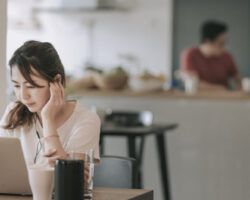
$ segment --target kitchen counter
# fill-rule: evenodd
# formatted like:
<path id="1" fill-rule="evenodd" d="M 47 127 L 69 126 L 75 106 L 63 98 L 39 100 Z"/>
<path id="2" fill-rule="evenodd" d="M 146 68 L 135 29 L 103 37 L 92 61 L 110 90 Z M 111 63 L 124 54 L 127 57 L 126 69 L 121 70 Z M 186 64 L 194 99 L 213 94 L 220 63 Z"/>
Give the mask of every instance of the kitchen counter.
<path id="1" fill-rule="evenodd" d="M 109 90 L 105 91 L 97 90 L 83 90 L 75 93 L 72 96 L 80 98 L 80 97 L 85 96 L 101 96 L 106 97 L 110 96 L 115 97 L 145 97 L 158 98 L 179 99 L 188 99 L 193 100 L 197 99 L 216 100 L 250 100 L 250 95 L 247 94 L 241 91 L 201 91 L 196 94 L 192 95 L 188 95 L 181 91 L 173 90 L 163 91 L 141 92 L 137 92 L 129 90 L 113 91 Z"/>
<path id="2" fill-rule="evenodd" d="M 249 171 L 250 161 L 249 157 L 250 147 L 250 97 L 241 92 L 201 92 L 193 96 L 189 96 L 179 91 L 164 91 L 139 93 L 126 90 L 121 92 L 107 91 L 83 91 L 75 95 L 80 103 L 88 107 L 94 107 L 99 111 L 109 108 L 116 110 L 150 110 L 153 114 L 155 123 L 179 123 L 178 129 L 167 134 L 167 143 L 168 157 L 170 168 L 170 177 L 173 199 L 197 200 L 224 199 L 230 200 L 239 199 L 249 199 L 250 193 L 249 186 L 250 175 Z M 157 163 L 155 139 L 150 137 L 146 140 L 145 153 L 143 164 L 145 187 L 154 189 L 155 193 L 155 200 L 163 200 L 161 188 L 159 170 Z M 110 155 L 127 156 L 127 140 L 119 138 L 111 138 L 107 137 L 105 140 L 105 154 Z"/>

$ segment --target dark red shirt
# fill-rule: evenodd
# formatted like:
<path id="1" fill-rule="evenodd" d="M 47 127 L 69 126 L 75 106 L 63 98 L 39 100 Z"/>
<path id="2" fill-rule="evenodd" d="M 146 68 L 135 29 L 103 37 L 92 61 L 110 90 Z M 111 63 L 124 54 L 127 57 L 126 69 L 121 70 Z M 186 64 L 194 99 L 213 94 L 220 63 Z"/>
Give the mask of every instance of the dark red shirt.
<path id="1" fill-rule="evenodd" d="M 203 81 L 210 83 L 222 85 L 227 87 L 228 85 L 228 79 L 238 74 L 238 71 L 235 63 L 230 53 L 226 52 L 219 56 L 215 57 L 205 57 L 202 53 L 198 47 L 194 47 L 189 49 L 184 50 L 184 51 L 181 56 L 181 70 L 187 72 L 194 72 L 198 75 L 200 80 Z"/>

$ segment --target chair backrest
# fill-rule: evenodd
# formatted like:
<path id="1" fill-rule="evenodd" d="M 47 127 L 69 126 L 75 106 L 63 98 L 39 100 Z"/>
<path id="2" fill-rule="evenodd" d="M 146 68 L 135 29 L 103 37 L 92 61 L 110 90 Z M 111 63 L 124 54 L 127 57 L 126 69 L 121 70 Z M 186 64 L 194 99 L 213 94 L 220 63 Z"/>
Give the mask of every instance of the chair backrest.
<path id="1" fill-rule="evenodd" d="M 113 111 L 111 110 L 106 113 L 104 120 L 105 123 L 110 123 L 117 126 L 128 126 L 132 127 L 141 126 L 149 126 L 152 124 L 153 120 L 153 116 L 152 112 L 148 111 L 141 111 L 137 112 L 131 111 Z"/>
<path id="2" fill-rule="evenodd" d="M 105 156 L 101 157 L 101 162 L 95 166 L 94 179 L 94 186 L 97 187 L 103 187 L 120 188 L 124 188 L 131 189 L 133 186 L 134 171 L 135 159 L 122 157 L 112 156 Z"/>

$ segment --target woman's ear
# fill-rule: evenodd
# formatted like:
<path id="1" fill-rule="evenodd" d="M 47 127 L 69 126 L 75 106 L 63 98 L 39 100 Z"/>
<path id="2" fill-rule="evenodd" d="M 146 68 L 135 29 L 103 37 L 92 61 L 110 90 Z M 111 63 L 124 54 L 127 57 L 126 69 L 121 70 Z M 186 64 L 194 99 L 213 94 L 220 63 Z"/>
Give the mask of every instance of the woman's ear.
<path id="1" fill-rule="evenodd" d="M 61 75 L 59 74 L 57 74 L 54 79 L 55 82 L 59 82 L 60 84 L 62 77 L 61 79 Z"/>

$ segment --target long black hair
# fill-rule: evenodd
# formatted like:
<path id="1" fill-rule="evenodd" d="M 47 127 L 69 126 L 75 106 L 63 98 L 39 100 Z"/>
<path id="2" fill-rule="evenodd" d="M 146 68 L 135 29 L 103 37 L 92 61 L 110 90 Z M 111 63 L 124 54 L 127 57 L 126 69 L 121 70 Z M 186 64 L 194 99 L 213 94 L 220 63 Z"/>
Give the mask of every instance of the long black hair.
<path id="1" fill-rule="evenodd" d="M 64 87 L 65 85 L 65 74 L 64 67 L 59 56 L 57 52 L 51 43 L 46 42 L 32 41 L 27 41 L 20 47 L 15 51 L 9 62 L 10 70 L 12 76 L 12 70 L 13 66 L 17 66 L 23 77 L 32 85 L 36 87 L 42 87 L 36 84 L 32 79 L 30 75 L 34 74 L 32 68 L 43 78 L 49 82 L 53 82 L 56 75 L 59 74 L 61 75 L 61 82 Z M 8 116 L 8 120 L 7 124 L 3 128 L 12 130 L 18 127 L 28 125 L 28 126 L 32 125 L 34 118 L 36 114 L 29 111 L 27 107 L 19 101 L 17 101 L 15 106 L 10 112 Z"/>

